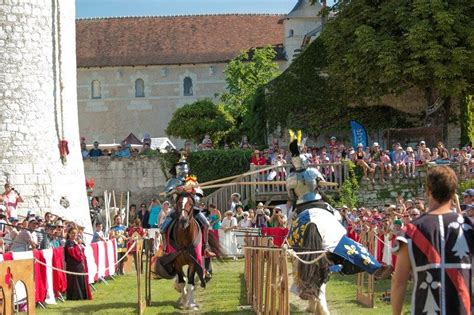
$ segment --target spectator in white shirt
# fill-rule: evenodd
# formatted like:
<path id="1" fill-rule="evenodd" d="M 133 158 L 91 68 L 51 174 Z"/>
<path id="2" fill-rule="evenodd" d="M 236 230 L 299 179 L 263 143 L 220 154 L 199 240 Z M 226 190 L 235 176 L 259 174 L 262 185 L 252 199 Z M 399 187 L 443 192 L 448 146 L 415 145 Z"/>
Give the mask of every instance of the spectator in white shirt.
<path id="1" fill-rule="evenodd" d="M 239 223 L 239 227 L 244 228 L 251 228 L 253 225 L 252 221 L 249 217 L 249 213 L 248 212 L 244 212 L 243 214 L 243 218 Z"/>

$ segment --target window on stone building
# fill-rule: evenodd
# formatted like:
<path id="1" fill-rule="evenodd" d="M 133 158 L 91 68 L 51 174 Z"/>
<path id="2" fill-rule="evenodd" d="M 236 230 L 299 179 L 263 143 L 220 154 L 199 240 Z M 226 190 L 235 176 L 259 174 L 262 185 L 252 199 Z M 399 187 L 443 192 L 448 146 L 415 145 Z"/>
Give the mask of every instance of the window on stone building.
<path id="1" fill-rule="evenodd" d="M 183 81 L 184 96 L 192 96 L 193 94 L 193 83 L 191 78 L 189 77 L 185 77 Z"/>
<path id="2" fill-rule="evenodd" d="M 294 30 L 292 29 L 290 29 L 288 35 L 288 37 L 293 37 L 294 35 Z"/>
<path id="3" fill-rule="evenodd" d="M 101 85 L 100 81 L 96 80 L 93 80 L 91 84 L 91 98 L 94 99 L 100 99 L 101 97 Z"/>
<path id="4" fill-rule="evenodd" d="M 135 97 L 145 97 L 144 84 L 144 80 L 142 79 L 137 79 L 135 82 Z"/>

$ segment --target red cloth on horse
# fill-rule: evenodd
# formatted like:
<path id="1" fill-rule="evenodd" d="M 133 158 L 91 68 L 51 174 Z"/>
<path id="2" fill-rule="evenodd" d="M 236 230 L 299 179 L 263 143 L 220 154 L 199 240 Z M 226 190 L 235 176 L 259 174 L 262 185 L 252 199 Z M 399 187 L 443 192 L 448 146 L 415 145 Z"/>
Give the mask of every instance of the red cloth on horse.
<path id="1" fill-rule="evenodd" d="M 261 231 L 264 236 L 269 236 L 273 238 L 273 242 L 274 246 L 278 247 L 282 246 L 283 243 L 288 234 L 288 228 L 278 228 L 280 227 L 274 228 L 270 228 L 262 227 Z"/>
<path id="2" fill-rule="evenodd" d="M 99 243 L 97 242 L 93 242 L 95 243 L 91 243 L 91 245 L 93 253 L 94 261 L 97 267 L 97 272 L 95 273 L 94 280 L 95 282 L 98 281 L 98 267 L 99 262 L 98 245 Z"/>
<path id="3" fill-rule="evenodd" d="M 35 302 L 42 302 L 46 299 L 47 287 L 47 282 L 46 267 L 43 265 L 36 262 L 34 266 L 35 270 L 34 276 L 35 282 Z M 43 263 L 46 263 L 46 261 L 41 250 L 34 250 L 33 253 L 34 258 Z"/>
<path id="4" fill-rule="evenodd" d="M 204 269 L 204 263 L 202 253 L 202 249 L 203 243 L 201 238 L 200 240 L 196 246 L 194 247 L 194 251 L 196 259 L 200 266 Z M 170 244 L 169 237 L 169 233 L 167 233 L 166 238 L 166 244 L 167 244 L 165 252 L 168 254 L 175 253 L 176 251 L 176 249 Z"/>
<path id="5" fill-rule="evenodd" d="M 209 229 L 208 232 L 209 234 L 213 234 L 214 238 L 217 240 L 219 240 L 219 230 L 217 230 Z"/>
<path id="6" fill-rule="evenodd" d="M 58 296 L 58 292 L 65 292 L 67 288 L 66 274 L 62 272 L 53 269 L 53 289 L 56 296 Z M 65 270 L 64 253 L 64 247 L 53 248 L 52 266 L 61 270 Z"/>

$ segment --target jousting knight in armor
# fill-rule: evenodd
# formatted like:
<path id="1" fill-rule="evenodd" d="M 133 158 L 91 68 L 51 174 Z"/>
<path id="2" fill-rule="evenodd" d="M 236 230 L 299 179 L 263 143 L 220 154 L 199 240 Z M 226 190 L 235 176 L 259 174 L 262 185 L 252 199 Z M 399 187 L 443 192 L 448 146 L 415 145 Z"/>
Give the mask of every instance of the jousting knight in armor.
<path id="1" fill-rule="evenodd" d="M 304 264 L 296 262 L 294 270 L 296 270 L 294 278 L 295 282 L 292 288 L 292 292 L 296 293 L 303 299 L 309 301 L 309 311 L 313 313 L 329 314 L 325 294 L 326 283 L 329 279 L 329 269 L 337 270 L 345 274 L 351 274 L 363 271 L 373 273 L 381 266 L 361 244 L 355 242 L 347 237 L 345 229 L 335 216 L 336 210 L 323 200 L 322 194 L 318 192 L 319 187 L 331 184 L 326 182 L 322 174 L 315 168 L 309 166 L 309 161 L 300 153 L 301 139 L 301 130 L 296 134 L 290 130 L 291 141 L 289 148 L 292 155 L 292 162 L 293 166 L 286 182 L 289 199 L 294 203 L 291 218 L 291 224 L 287 240 L 289 245 L 296 251 L 325 251 L 320 260 L 312 264 Z M 319 257 L 320 253 L 299 256 L 304 260 L 311 261 Z"/>
<path id="2" fill-rule="evenodd" d="M 197 180 L 193 177 L 189 176 L 189 166 L 183 153 L 180 159 L 174 166 L 174 168 L 170 173 L 174 176 L 167 181 L 164 190 L 164 194 L 168 197 L 172 195 L 176 197 L 176 193 L 181 189 L 191 184 L 193 186 L 197 186 Z M 193 212 L 195 218 L 200 225 L 203 233 L 204 250 L 203 254 L 207 257 L 215 257 L 216 255 L 210 249 L 208 241 L 209 222 L 199 207 L 200 200 L 204 195 L 202 190 L 198 187 L 193 187 L 194 195 L 193 193 L 194 207 Z M 161 234 L 166 234 L 168 228 L 173 220 L 177 219 L 178 215 L 173 209 L 168 215 L 160 227 Z"/>

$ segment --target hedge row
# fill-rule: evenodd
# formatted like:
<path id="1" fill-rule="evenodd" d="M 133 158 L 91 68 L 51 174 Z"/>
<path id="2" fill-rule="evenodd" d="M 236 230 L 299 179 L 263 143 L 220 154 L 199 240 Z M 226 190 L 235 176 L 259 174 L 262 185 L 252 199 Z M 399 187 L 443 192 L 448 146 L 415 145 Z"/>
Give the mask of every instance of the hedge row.
<path id="1" fill-rule="evenodd" d="M 189 153 L 187 159 L 190 169 L 190 174 L 197 177 L 198 182 L 205 182 L 226 177 L 240 174 L 249 171 L 249 163 L 252 152 L 251 150 L 232 149 L 234 150 L 217 150 L 193 152 Z M 167 153 L 165 154 L 161 154 L 162 169 L 166 177 L 170 177 L 169 171 L 179 159 L 179 154 L 175 153 Z"/>

